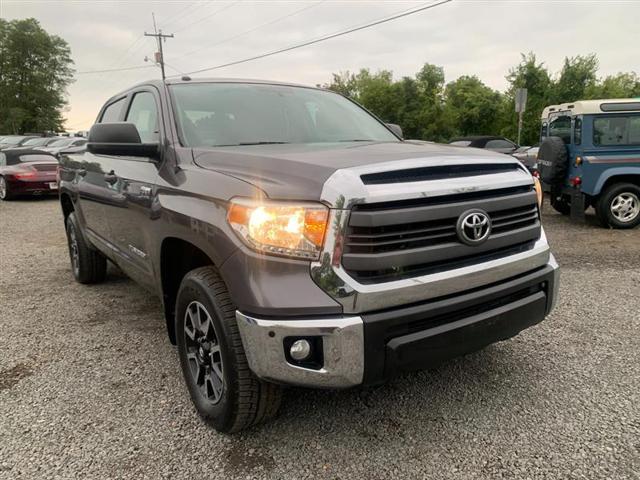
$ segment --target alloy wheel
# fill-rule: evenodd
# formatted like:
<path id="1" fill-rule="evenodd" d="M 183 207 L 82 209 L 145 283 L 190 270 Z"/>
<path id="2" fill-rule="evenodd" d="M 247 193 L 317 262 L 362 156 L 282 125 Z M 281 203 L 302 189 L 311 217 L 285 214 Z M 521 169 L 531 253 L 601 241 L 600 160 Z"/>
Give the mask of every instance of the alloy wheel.
<path id="1" fill-rule="evenodd" d="M 0 177 L 0 199 L 4 199 L 3 200 L 6 198 L 7 190 L 6 179 L 5 181 L 4 177 Z"/>
<path id="2" fill-rule="evenodd" d="M 611 213 L 618 221 L 626 223 L 633 221 L 640 215 L 640 198 L 635 194 L 631 192 L 622 192 L 611 200 L 610 208 Z"/>
<path id="3" fill-rule="evenodd" d="M 68 235 L 69 251 L 73 270 L 75 275 L 77 276 L 79 272 L 79 249 L 78 242 L 76 234 L 75 229 L 73 225 L 69 225 L 68 230 Z"/>
<path id="4" fill-rule="evenodd" d="M 187 307 L 184 316 L 184 331 L 186 354 L 192 379 L 205 399 L 212 404 L 218 403 L 221 399 L 224 387 L 223 367 L 219 340 L 211 316 L 203 304 L 193 300 Z"/>

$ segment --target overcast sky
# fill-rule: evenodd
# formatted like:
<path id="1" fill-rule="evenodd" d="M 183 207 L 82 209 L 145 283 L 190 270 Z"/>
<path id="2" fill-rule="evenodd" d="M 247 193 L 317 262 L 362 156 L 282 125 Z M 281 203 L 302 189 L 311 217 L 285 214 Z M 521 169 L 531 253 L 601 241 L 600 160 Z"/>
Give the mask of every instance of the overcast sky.
<path id="1" fill-rule="evenodd" d="M 364 68 L 393 70 L 395 76 L 414 75 L 426 61 L 444 67 L 447 82 L 461 75 L 476 75 L 492 88 L 504 90 L 508 69 L 519 62 L 521 52 L 534 51 L 553 73 L 558 73 L 565 56 L 596 53 L 600 61 L 600 76 L 624 71 L 640 71 L 640 1 L 540 1 L 454 0 L 447 4 L 359 32 L 279 55 L 198 75 L 203 76 L 256 78 L 291 81 L 313 85 L 328 82 L 333 72 Z M 405 10 L 432 3 L 427 1 L 339 0 L 258 1 L 252 0 L 112 1 L 96 0 L 54 1 L 0 0 L 0 15 L 6 19 L 35 17 L 48 32 L 61 36 L 69 43 L 77 72 L 133 66 L 151 66 L 140 70 L 94 74 L 78 74 L 69 91 L 68 129 L 88 129 L 105 99 L 136 82 L 160 76 L 159 68 L 143 61 L 156 50 L 155 39 L 142 37 L 144 31 L 153 32 L 151 12 L 155 13 L 158 27 L 176 36 L 164 44 L 168 76 L 242 59 L 332 33 Z"/>

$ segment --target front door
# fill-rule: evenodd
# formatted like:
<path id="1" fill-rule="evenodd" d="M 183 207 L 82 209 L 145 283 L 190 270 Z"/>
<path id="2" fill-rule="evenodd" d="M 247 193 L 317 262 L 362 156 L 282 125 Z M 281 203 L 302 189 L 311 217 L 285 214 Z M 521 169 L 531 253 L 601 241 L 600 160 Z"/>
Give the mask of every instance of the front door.
<path id="1" fill-rule="evenodd" d="M 107 218 L 109 225 L 111 242 L 115 247 L 118 255 L 117 264 L 131 277 L 143 285 L 153 286 L 153 273 L 149 245 L 153 244 L 149 240 L 152 202 L 155 195 L 155 182 L 158 175 L 158 158 L 119 156 L 109 173 L 113 181 L 111 188 L 118 201 L 107 205 Z M 143 143 L 159 143 L 160 137 L 157 91 L 149 87 L 132 92 L 124 120 L 136 125 Z"/>
<path id="2" fill-rule="evenodd" d="M 78 196 L 77 209 L 85 228 L 93 243 L 96 247 L 104 251 L 111 257 L 111 247 L 109 243 L 110 234 L 109 225 L 106 218 L 106 206 L 119 200 L 114 193 L 109 173 L 115 160 L 113 157 L 87 152 L 83 155 L 74 156 L 72 167 L 75 173 L 74 181 L 77 185 Z M 107 123 L 116 122 L 122 119 L 123 109 L 128 98 L 124 95 L 104 107 L 100 116 L 99 123 Z"/>

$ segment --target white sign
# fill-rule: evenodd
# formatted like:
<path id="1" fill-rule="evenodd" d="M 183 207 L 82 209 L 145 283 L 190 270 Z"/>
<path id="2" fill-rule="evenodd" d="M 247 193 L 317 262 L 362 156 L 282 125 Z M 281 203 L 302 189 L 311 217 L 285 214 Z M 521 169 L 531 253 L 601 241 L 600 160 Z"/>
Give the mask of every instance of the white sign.
<path id="1" fill-rule="evenodd" d="M 526 108 L 527 94 L 527 88 L 517 88 L 515 94 L 515 112 L 518 113 L 524 112 Z"/>

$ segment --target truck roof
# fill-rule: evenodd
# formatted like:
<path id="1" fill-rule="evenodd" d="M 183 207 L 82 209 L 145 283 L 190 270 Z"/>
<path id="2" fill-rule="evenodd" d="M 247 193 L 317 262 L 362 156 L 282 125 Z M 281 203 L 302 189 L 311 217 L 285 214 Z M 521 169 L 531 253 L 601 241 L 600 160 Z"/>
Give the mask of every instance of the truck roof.
<path id="1" fill-rule="evenodd" d="M 640 98 L 628 98 L 624 99 L 606 99 L 584 100 L 573 102 L 569 102 L 557 105 L 551 105 L 544 108 L 541 117 L 542 120 L 547 120 L 550 114 L 560 112 L 566 112 L 570 115 L 595 114 L 608 113 L 631 112 L 640 112 Z"/>
<path id="2" fill-rule="evenodd" d="M 186 84 L 197 83 L 246 83 L 270 85 L 292 86 L 297 87 L 318 89 L 323 90 L 319 87 L 289 82 L 275 81 L 260 79 L 232 78 L 193 78 L 186 76 L 179 77 L 167 78 L 164 82 L 167 85 Z M 139 86 L 150 85 L 160 88 L 163 84 L 162 79 L 151 79 L 146 81 L 136 83 L 113 95 L 110 99 Z"/>

